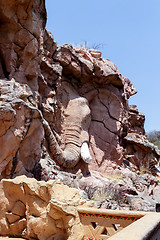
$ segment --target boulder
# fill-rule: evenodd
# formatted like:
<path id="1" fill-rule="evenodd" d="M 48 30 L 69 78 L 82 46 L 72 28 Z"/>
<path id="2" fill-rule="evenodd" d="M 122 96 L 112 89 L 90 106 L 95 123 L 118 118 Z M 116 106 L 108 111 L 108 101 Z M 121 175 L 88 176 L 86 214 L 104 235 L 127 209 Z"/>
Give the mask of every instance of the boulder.
<path id="1" fill-rule="evenodd" d="M 21 176 L 11 180 L 3 180 L 0 184 L 0 196 L 2 197 L 0 201 L 1 212 L 0 213 L 0 235 L 3 236 L 22 237 L 28 239 L 34 238 L 42 240 L 49 239 L 65 240 L 66 239 L 74 240 L 78 230 L 79 234 L 82 232 L 81 227 L 79 216 L 77 211 L 77 207 L 82 206 L 95 206 L 94 203 L 87 202 L 81 198 L 79 193 L 77 189 L 70 188 L 59 181 L 59 182 L 51 180 L 46 183 L 43 181 L 38 181 L 32 178 L 28 178 L 25 176 Z"/>

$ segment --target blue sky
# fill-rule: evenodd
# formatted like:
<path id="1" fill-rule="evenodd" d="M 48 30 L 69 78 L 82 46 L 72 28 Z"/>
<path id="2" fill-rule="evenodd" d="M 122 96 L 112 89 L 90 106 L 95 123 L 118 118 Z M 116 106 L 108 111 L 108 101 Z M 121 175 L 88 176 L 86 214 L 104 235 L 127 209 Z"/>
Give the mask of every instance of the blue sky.
<path id="1" fill-rule="evenodd" d="M 160 110 L 159 106 L 160 102 L 160 22 L 160 0 L 67 0 L 46 0 L 47 13 L 48 17 L 47 24 L 47 29 L 52 32 L 55 40 L 59 44 L 67 43 L 75 45 L 82 44 L 86 41 L 89 47 L 99 43 L 103 45 L 101 49 L 103 58 L 108 58 L 117 65 L 120 72 L 124 75 L 128 77 L 135 86 L 138 91 L 138 93 L 130 98 L 130 104 L 134 104 L 138 106 L 139 111 L 144 113 L 146 117 L 145 128 L 147 132 L 154 130 L 160 130 Z"/>

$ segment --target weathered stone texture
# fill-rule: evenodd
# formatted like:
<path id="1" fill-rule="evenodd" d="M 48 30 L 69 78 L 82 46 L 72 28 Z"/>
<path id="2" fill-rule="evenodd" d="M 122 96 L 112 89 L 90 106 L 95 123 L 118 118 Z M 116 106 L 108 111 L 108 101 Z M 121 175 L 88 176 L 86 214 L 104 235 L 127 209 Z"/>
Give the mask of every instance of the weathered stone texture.
<path id="1" fill-rule="evenodd" d="M 0 172 L 1 178 L 5 177 L 9 178 L 14 176 L 14 174 L 17 175 L 25 174 L 31 177 L 31 173 L 35 165 L 39 160 L 41 156 L 42 150 L 41 145 L 43 141 L 44 136 L 44 132 L 40 118 L 40 115 L 38 109 L 32 106 L 29 102 L 27 98 L 31 95 L 31 91 L 27 85 L 17 83 L 14 79 L 9 80 L 11 81 L 0 80 L 0 86 L 1 98 L 0 105 L 1 117 L 0 146 L 1 150 L 0 159 Z"/>
<path id="2" fill-rule="evenodd" d="M 158 180 L 148 173 L 159 174 L 155 165 L 159 163 L 160 150 L 148 141 L 145 135 L 144 124 L 145 118 L 143 114 L 138 112 L 137 106 L 129 106 L 128 99 L 136 93 L 136 89 L 129 79 L 121 74 L 114 63 L 107 59 L 102 59 L 100 51 L 75 47 L 67 44 L 58 47 L 51 33 L 45 29 L 46 17 L 45 0 L 0 0 L 0 181 L 0 235 L 20 237 L 31 239 L 77 240 L 77 232 L 81 234 L 81 227 L 76 209 L 80 205 L 88 204 L 84 199 L 94 200 L 100 208 L 154 211 L 156 202 L 160 200 Z M 75 186 L 78 190 L 69 188 Z M 63 185 L 60 181 L 69 186 Z"/>
<path id="3" fill-rule="evenodd" d="M 77 190 L 66 186 L 62 183 L 51 180 L 47 182 L 47 184 L 43 181 L 39 182 L 34 179 L 28 178 L 24 176 L 20 176 L 12 180 L 3 180 L 0 184 L 0 196 L 2 197 L 0 201 L 0 236 L 11 236 L 22 237 L 27 239 L 31 239 L 31 238 L 43 240 L 48 239 L 64 240 L 67 239 L 71 240 L 75 240 L 77 235 L 77 230 L 81 236 L 82 231 L 79 216 L 77 210 L 77 206 L 94 206 L 94 204 L 87 202 L 81 198 Z"/>
<path id="4" fill-rule="evenodd" d="M 54 40 L 52 34 L 45 29 L 46 18 L 45 1 L 21 0 L 1 0 L 0 9 L 0 178 L 12 178 L 22 174 L 39 179 L 43 178 L 47 180 L 61 177 L 64 182 L 68 175 L 69 185 L 75 182 L 81 176 L 94 178 L 94 171 L 98 172 L 110 174 L 120 174 L 129 168 L 139 174 L 142 168 L 156 176 L 157 172 L 155 165 L 159 162 L 160 152 L 153 144 L 149 143 L 145 135 L 144 124 L 145 116 L 138 112 L 137 106 L 129 106 L 128 98 L 136 93 L 134 85 L 118 71 L 116 65 L 107 59 L 102 59 L 100 51 L 75 47 L 67 44 L 58 47 Z M 7 216 L 10 223 L 20 217 L 9 213 Z M 85 180 L 80 183 L 73 185 L 85 190 Z M 25 225 L 25 221 L 21 219 L 21 226 Z"/>
<path id="5" fill-rule="evenodd" d="M 129 79 L 121 75 L 116 66 L 110 60 L 101 58 L 101 52 L 91 49 L 85 49 L 77 48 L 67 44 L 58 47 L 54 41 L 52 34 L 45 29 L 46 16 L 45 1 L 36 0 L 12 1 L 14 0 L 7 1 L 1 0 L 0 9 L 0 89 L 1 93 L 0 100 L 0 109 L 1 113 L 0 120 L 0 162 L 1 166 L 0 170 L 1 178 L 5 177 L 9 178 L 18 175 L 25 174 L 31 177 L 37 163 L 42 159 L 47 159 L 49 155 L 57 165 L 62 169 L 69 168 L 71 172 L 76 172 L 79 168 L 84 173 L 90 170 L 97 170 L 103 172 L 108 171 L 110 167 L 110 161 L 120 166 L 124 162 L 129 164 L 133 164 L 139 169 L 141 165 L 149 166 L 150 162 L 158 163 L 160 154 L 158 150 L 148 142 L 145 136 L 144 125 L 144 115 L 138 112 L 137 106 L 128 106 L 128 98 L 136 93 L 136 89 Z M 88 143 L 91 156 L 83 154 L 81 148 L 83 143 Z"/>

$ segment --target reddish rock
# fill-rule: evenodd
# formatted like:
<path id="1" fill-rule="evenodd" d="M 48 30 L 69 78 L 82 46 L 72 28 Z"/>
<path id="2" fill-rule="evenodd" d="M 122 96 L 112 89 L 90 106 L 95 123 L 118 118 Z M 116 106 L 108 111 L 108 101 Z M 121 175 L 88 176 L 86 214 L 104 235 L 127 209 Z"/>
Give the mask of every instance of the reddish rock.
<path id="1" fill-rule="evenodd" d="M 74 173 L 81 171 L 84 175 L 94 170 L 104 173 L 119 172 L 119 166 L 125 164 L 125 166 L 140 171 L 142 166 L 156 175 L 156 168 L 152 166 L 158 163 L 160 155 L 160 151 L 146 139 L 144 128 L 144 115 L 138 112 L 137 106 L 128 106 L 128 98 L 136 93 L 136 89 L 129 79 L 122 75 L 114 63 L 101 57 L 101 52 L 91 49 L 77 48 L 67 44 L 58 47 L 53 38 L 52 34 L 45 29 L 46 13 L 44 2 L 39 0 L 9 1 L 3 0 L 0 7 L 0 18 L 1 22 L 0 31 L 0 83 L 1 95 L 0 110 L 1 114 L 0 119 L 0 150 L 1 178 L 25 174 L 31 176 L 37 163 L 52 158 L 52 167 L 56 165 L 63 170 Z M 84 142 L 89 145 L 91 155 L 82 160 L 81 149 Z"/>

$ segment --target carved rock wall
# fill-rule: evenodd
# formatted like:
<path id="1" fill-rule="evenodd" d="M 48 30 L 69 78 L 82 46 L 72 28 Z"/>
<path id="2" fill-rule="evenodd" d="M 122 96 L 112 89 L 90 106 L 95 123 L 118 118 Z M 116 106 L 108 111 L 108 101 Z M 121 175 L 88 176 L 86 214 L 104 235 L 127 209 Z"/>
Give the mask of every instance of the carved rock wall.
<path id="1" fill-rule="evenodd" d="M 10 0 L 1 0 L 0 9 L 0 110 L 0 178 L 8 178 L 24 174 L 28 176 L 33 176 L 36 164 L 43 159 L 53 159 L 52 163 L 58 165 L 61 170 L 68 169 L 75 174 L 80 168 L 83 173 L 94 170 L 104 172 L 113 170 L 124 163 L 128 165 L 133 164 L 138 168 L 143 165 L 148 168 L 158 163 L 160 154 L 158 149 L 146 140 L 144 128 L 144 115 L 138 112 L 137 107 L 128 105 L 128 98 L 136 93 L 136 89 L 130 81 L 119 72 L 115 64 L 109 60 L 101 58 L 101 52 L 91 49 L 80 49 L 67 44 L 57 47 L 51 34 L 45 28 L 46 16 L 45 1 L 21 0 L 16 1 Z M 90 152 L 82 149 L 83 143 L 88 144 Z"/>
<path id="2" fill-rule="evenodd" d="M 142 168 L 150 170 L 154 175 L 158 172 L 155 166 L 159 161 L 160 150 L 148 141 L 145 135 L 144 124 L 145 116 L 138 112 L 137 106 L 129 106 L 128 101 L 129 97 L 135 94 L 136 90 L 130 80 L 122 75 L 111 61 L 101 57 L 101 52 L 91 49 L 80 49 L 67 44 L 58 47 L 51 33 L 45 29 L 46 17 L 45 0 L 0 0 L 0 181 L 0 235 L 38 239 L 73 240 L 77 239 L 77 232 L 81 233 L 81 227 L 76 209 L 80 205 L 93 205 L 80 198 L 79 191 L 85 199 L 94 199 L 101 208 L 142 210 L 153 211 L 160 198 L 158 180 L 146 173 L 143 177 L 137 175 Z M 118 180 L 107 178 L 107 173 L 118 175 Z M 69 186 L 78 188 L 79 192 L 60 183 L 59 179 Z M 131 170 L 137 171 L 134 174 Z M 44 181 L 38 181 L 33 178 Z"/>
<path id="3" fill-rule="evenodd" d="M 31 239 L 31 238 L 43 240 L 48 239 L 63 240 L 67 239 L 72 240 L 76 239 L 77 233 L 78 231 L 80 238 L 82 231 L 79 216 L 77 212 L 77 206 L 94 206 L 94 204 L 87 202 L 81 198 L 77 190 L 66 186 L 62 183 L 51 180 L 47 182 L 47 184 L 43 181 L 39 182 L 34 179 L 28 178 L 24 176 L 20 176 L 12 180 L 3 180 L 0 184 L 0 194 L 1 198 L 0 203 L 1 210 L 0 215 L 0 236 L 11 236 L 22 237 L 27 239 Z"/>

